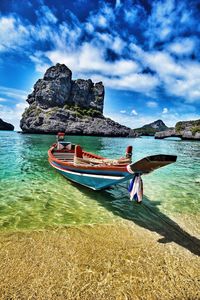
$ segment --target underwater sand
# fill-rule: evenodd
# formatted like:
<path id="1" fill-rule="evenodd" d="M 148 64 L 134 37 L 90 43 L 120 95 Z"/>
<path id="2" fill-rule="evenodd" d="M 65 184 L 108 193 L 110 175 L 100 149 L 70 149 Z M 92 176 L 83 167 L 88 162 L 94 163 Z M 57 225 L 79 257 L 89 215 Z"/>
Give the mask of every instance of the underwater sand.
<path id="1" fill-rule="evenodd" d="M 72 226 L 60 229 L 26 232 L 0 233 L 0 299 L 43 299 L 79 299 L 83 300 L 124 299 L 160 299 L 164 300 L 177 299 L 183 300 L 185 299 L 196 300 L 200 299 L 200 262 L 198 254 L 199 249 L 195 248 L 195 244 L 188 245 L 190 251 L 174 242 L 164 243 L 159 243 L 160 235 L 140 227 L 129 221 L 124 221 L 117 225 L 100 225 L 90 226 L 84 225 L 77 227 Z M 171 232 L 172 239 L 176 240 L 175 233 Z"/>

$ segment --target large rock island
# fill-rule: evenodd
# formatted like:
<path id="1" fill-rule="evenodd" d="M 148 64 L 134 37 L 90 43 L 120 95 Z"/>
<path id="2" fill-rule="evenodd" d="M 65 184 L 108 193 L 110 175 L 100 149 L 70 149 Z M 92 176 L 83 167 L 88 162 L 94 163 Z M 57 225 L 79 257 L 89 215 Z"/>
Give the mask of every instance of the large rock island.
<path id="1" fill-rule="evenodd" d="M 1 119 L 0 120 L 0 130 L 6 130 L 13 131 L 14 130 L 14 126 L 11 124 L 6 122 Z"/>
<path id="2" fill-rule="evenodd" d="M 39 79 L 34 86 L 33 92 L 28 96 L 27 101 L 29 103 L 29 107 L 25 109 L 20 122 L 20 126 L 23 132 L 32 133 L 56 133 L 63 130 L 66 134 L 85 135 L 108 136 L 120 136 L 122 137 L 135 136 L 135 132 L 129 128 L 103 116 L 104 96 L 104 87 L 101 81 L 94 84 L 91 79 L 86 80 L 80 79 L 72 80 L 72 71 L 63 64 L 57 64 L 49 68 L 44 75 L 43 79 Z"/>
<path id="3" fill-rule="evenodd" d="M 199 120 L 185 121 L 181 121 L 177 123 L 176 122 L 175 128 L 159 132 L 156 133 L 155 136 L 156 139 L 161 139 L 169 137 L 179 137 L 184 140 L 200 140 L 200 118 Z"/>

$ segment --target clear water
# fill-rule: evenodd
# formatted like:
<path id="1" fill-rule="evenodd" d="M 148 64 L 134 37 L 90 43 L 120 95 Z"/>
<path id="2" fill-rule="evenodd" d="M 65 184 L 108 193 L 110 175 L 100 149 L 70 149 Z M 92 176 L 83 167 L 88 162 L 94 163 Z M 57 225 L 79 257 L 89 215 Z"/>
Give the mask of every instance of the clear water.
<path id="1" fill-rule="evenodd" d="M 47 151 L 50 145 L 55 142 L 55 136 L 21 134 L 14 132 L 6 132 L 0 131 L 0 230 L 40 229 L 52 226 L 62 226 L 72 224 L 84 224 L 111 223 L 121 219 L 130 219 L 141 225 L 141 220 L 151 223 L 153 217 L 145 207 L 128 201 L 128 194 L 124 187 L 119 187 L 105 191 L 95 192 L 70 182 L 57 173 L 49 164 L 47 158 Z M 84 149 L 110 158 L 122 156 L 127 146 L 132 145 L 134 149 L 133 161 L 152 154 L 174 154 L 179 157 L 175 164 L 160 169 L 149 175 L 143 176 L 144 184 L 144 204 L 151 208 L 152 212 L 162 217 L 171 215 L 179 217 L 185 216 L 196 221 L 200 213 L 200 143 L 174 140 L 156 140 L 152 138 L 137 138 L 139 139 L 71 136 L 69 141 L 82 145 Z"/>

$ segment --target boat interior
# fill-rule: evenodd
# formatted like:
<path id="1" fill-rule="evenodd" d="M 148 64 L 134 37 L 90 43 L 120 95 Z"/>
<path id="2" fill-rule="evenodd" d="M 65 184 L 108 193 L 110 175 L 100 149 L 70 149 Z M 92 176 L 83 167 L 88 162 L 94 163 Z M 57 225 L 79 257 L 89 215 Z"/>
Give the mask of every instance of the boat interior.
<path id="1" fill-rule="evenodd" d="M 98 155 L 89 152 L 83 151 L 81 147 L 78 145 L 72 144 L 68 142 L 60 142 L 56 144 L 52 152 L 53 156 L 57 159 L 64 162 L 72 162 L 78 164 L 90 164 L 94 165 L 99 164 L 120 165 L 126 165 L 130 163 L 131 161 L 131 157 L 125 157 L 117 159 L 108 159 Z M 131 150 L 132 152 L 132 147 Z"/>
<path id="2" fill-rule="evenodd" d="M 74 161 L 75 149 L 75 144 L 72 144 L 68 142 L 58 142 L 55 146 L 52 152 L 52 153 L 54 156 L 56 158 L 62 161 L 67 162 L 72 162 Z"/>

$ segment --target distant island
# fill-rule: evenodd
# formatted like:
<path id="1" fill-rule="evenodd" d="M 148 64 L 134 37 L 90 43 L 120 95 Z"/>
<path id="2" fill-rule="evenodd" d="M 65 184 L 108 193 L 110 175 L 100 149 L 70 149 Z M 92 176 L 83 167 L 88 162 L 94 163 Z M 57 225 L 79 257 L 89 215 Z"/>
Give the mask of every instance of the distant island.
<path id="1" fill-rule="evenodd" d="M 159 119 L 160 120 L 157 120 L 149 124 L 147 124 L 139 128 L 134 129 L 134 130 L 138 135 L 143 136 L 154 136 L 156 132 L 164 131 L 168 129 L 168 128 L 163 121 Z"/>
<path id="2" fill-rule="evenodd" d="M 135 132 L 140 136 L 153 136 L 157 139 L 162 139 L 170 137 L 178 137 L 184 140 L 200 140 L 200 120 L 180 121 L 176 123 L 175 127 L 171 127 L 171 128 L 167 127 L 163 121 L 162 120 L 158 120 L 148 124 L 144 125 L 143 127 L 134 129 Z"/>
<path id="3" fill-rule="evenodd" d="M 13 131 L 14 130 L 14 126 L 11 124 L 6 122 L 1 119 L 0 120 L 0 130 L 6 130 Z"/>
<path id="4" fill-rule="evenodd" d="M 167 127 L 163 121 L 162 120 L 158 120 L 148 124 L 147 124 L 139 128 L 135 128 L 134 130 L 137 135 L 142 136 L 153 136 L 157 139 L 162 139 L 170 137 L 178 137 L 184 140 L 200 140 L 200 120 L 186 121 L 181 121 L 177 123 L 176 123 L 175 127 Z"/>
<path id="5" fill-rule="evenodd" d="M 43 79 L 40 79 L 35 83 L 33 92 L 28 96 L 27 101 L 29 103 L 29 107 L 25 109 L 20 122 L 20 126 L 23 132 L 32 133 L 45 133 L 52 134 L 62 130 L 69 135 L 89 135 L 100 136 L 123 137 L 136 137 L 135 131 L 130 128 L 122 125 L 110 119 L 103 116 L 104 96 L 104 87 L 102 83 L 103 82 L 93 83 L 91 79 L 85 80 L 82 79 L 72 80 L 72 73 L 70 69 L 63 64 L 57 64 L 49 68 L 45 73 Z"/>

